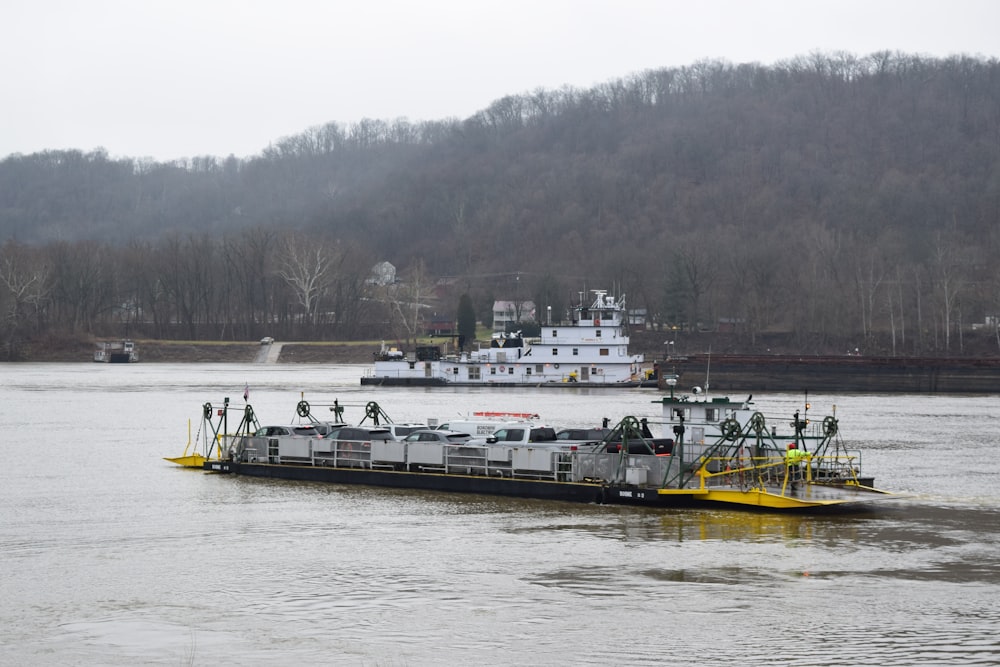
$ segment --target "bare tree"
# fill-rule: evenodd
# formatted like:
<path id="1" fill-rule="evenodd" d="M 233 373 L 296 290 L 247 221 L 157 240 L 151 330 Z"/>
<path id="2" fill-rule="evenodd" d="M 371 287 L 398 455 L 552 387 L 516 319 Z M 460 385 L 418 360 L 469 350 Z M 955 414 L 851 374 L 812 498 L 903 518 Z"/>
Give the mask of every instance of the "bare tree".
<path id="1" fill-rule="evenodd" d="M 397 339 L 401 332 L 407 343 L 415 342 L 419 332 L 422 321 L 422 311 L 427 309 L 426 301 L 429 291 L 429 285 L 423 260 L 417 260 L 413 267 L 408 271 L 404 280 L 395 284 L 386 286 L 384 298 L 390 312 L 392 328 L 397 331 Z"/>
<path id="2" fill-rule="evenodd" d="M 312 325 L 318 324 L 321 300 L 331 278 L 335 257 L 335 251 L 325 243 L 300 235 L 289 235 L 283 245 L 279 260 L 279 266 L 276 272 L 290 287 L 295 295 L 302 310 L 306 322 Z"/>
<path id="3" fill-rule="evenodd" d="M 952 321 L 955 316 L 960 294 L 965 287 L 957 255 L 960 250 L 952 238 L 944 238 L 939 232 L 937 236 L 932 259 L 932 269 L 934 273 L 936 295 L 939 300 L 940 314 L 944 338 L 944 347 L 947 352 L 951 350 Z"/>
<path id="4" fill-rule="evenodd" d="M 38 325 L 42 309 L 50 287 L 48 266 L 39 260 L 30 249 L 10 240 L 0 248 L 0 287 L 4 288 L 0 296 L 0 305 L 3 309 L 0 332 L 3 336 L 7 360 L 17 358 L 20 340 L 32 328 L 31 323 Z"/>

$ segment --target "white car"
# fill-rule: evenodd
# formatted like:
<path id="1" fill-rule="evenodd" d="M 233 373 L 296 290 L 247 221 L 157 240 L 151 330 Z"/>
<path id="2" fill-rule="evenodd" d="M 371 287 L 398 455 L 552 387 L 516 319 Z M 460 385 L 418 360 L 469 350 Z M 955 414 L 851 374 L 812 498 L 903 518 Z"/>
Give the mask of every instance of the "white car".
<path id="1" fill-rule="evenodd" d="M 274 343 L 274 338 L 269 336 L 262 338 L 260 342 L 261 345 L 270 345 Z"/>
<path id="2" fill-rule="evenodd" d="M 380 426 L 381 428 L 388 429 L 396 440 L 402 440 L 411 433 L 415 431 L 429 428 L 427 424 L 422 423 L 406 422 L 397 423 L 387 423 Z"/>

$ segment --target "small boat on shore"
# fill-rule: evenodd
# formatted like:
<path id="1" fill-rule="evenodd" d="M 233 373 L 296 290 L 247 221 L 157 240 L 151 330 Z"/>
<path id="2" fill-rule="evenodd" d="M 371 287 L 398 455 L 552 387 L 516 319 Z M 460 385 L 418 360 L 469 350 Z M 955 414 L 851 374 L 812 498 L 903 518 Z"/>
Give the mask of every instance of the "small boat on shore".
<path id="1" fill-rule="evenodd" d="M 138 362 L 139 358 L 137 349 L 133 341 L 125 339 L 120 341 L 112 341 L 98 342 L 93 359 L 95 362 L 106 363 L 133 363 Z"/>
<path id="2" fill-rule="evenodd" d="M 755 408 L 751 396 L 742 402 L 723 398 L 674 396 L 661 398 L 662 420 L 624 418 L 599 441 L 511 442 L 493 437 L 460 443 L 435 442 L 382 437 L 350 441 L 329 437 L 260 434 L 255 430 L 252 407 L 230 408 L 228 404 L 214 416 L 207 406 L 202 412 L 218 448 L 212 460 L 210 447 L 201 468 L 210 472 L 293 480 L 484 494 L 592 503 L 639 505 L 657 507 L 726 505 L 774 510 L 816 510 L 852 507 L 893 496 L 874 487 L 874 479 L 862 475 L 859 452 L 847 450 L 839 438 L 839 423 L 834 413 L 815 421 L 808 416 L 808 401 L 791 419 L 769 418 Z M 210 425 L 231 409 L 243 410 L 239 428 L 231 435 Z M 365 415 L 384 413 L 371 401 Z M 658 422 L 661 434 L 653 434 Z"/>
<path id="3" fill-rule="evenodd" d="M 551 387 L 608 386 L 617 387 L 656 386 L 655 373 L 651 365 L 645 364 L 643 354 L 630 354 L 627 330 L 628 315 L 624 297 L 616 298 L 596 289 L 592 301 L 581 301 L 571 309 L 565 322 L 543 324 L 539 338 L 529 338 L 518 332 L 493 334 L 489 346 L 469 351 L 448 352 L 438 345 L 418 346 L 411 354 L 385 345 L 375 356 L 373 368 L 360 380 L 363 386 L 538 386 Z"/>

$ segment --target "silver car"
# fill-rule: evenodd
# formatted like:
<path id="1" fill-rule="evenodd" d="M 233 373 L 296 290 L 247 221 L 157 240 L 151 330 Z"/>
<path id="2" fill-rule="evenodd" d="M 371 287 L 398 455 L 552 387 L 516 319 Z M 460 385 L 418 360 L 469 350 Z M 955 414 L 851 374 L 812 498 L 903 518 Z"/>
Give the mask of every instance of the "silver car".
<path id="1" fill-rule="evenodd" d="M 261 437 L 292 436 L 318 438 L 323 437 L 317 429 L 311 425 L 283 425 L 281 426 L 264 426 L 260 428 L 255 432 L 255 436 Z"/>
<path id="2" fill-rule="evenodd" d="M 405 437 L 403 441 L 410 442 L 440 442 L 446 444 L 463 444 L 472 438 L 470 434 L 461 432 L 432 429 L 421 429 L 412 432 Z"/>

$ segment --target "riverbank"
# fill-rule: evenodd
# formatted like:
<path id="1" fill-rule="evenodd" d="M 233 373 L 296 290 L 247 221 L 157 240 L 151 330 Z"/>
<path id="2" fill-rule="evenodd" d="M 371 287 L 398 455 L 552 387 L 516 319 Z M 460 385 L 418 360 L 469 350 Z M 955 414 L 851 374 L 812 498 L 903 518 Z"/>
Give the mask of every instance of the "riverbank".
<path id="1" fill-rule="evenodd" d="M 806 355 L 786 354 L 744 355 L 731 353 L 678 355 L 663 362 L 662 333 L 642 332 L 632 337 L 632 351 L 645 354 L 647 361 L 658 361 L 661 372 L 661 389 L 664 375 L 677 374 L 683 387 L 709 385 L 714 391 L 788 391 L 792 390 L 909 393 L 1000 393 L 1000 359 L 984 345 L 980 356 L 949 357 L 880 357 L 860 355 Z M 257 342 L 167 341 L 135 339 L 140 363 L 256 363 L 261 356 L 262 346 Z M 381 343 L 366 342 L 281 342 L 275 362 L 282 364 L 366 364 L 371 362 Z M 21 348 L 18 360 L 32 362 L 71 362 L 92 363 L 95 339 L 66 337 L 35 341 Z M 699 349 L 705 341 L 688 341 L 692 349 Z M 706 347 L 723 341 L 717 336 Z"/>
<path id="2" fill-rule="evenodd" d="M 140 363 L 253 363 L 262 349 L 258 342 L 167 341 L 135 339 Z M 380 346 L 372 343 L 312 342 L 283 343 L 278 361 L 283 363 L 369 363 Z M 20 361 L 35 362 L 92 362 L 96 343 L 93 339 L 51 338 L 43 341 L 37 341 L 23 347 Z"/>

